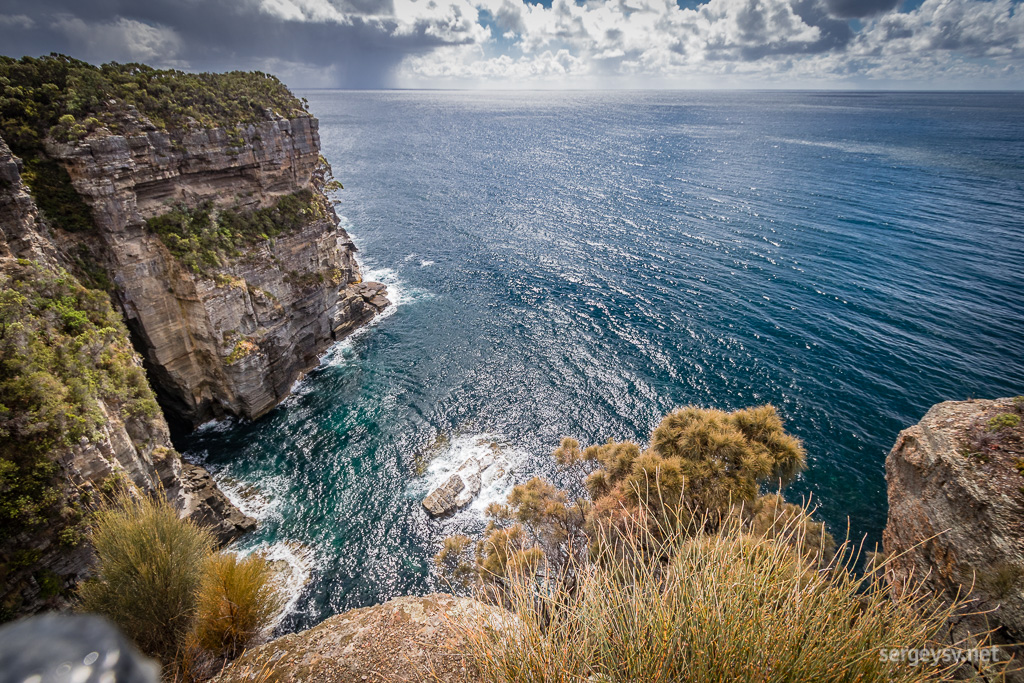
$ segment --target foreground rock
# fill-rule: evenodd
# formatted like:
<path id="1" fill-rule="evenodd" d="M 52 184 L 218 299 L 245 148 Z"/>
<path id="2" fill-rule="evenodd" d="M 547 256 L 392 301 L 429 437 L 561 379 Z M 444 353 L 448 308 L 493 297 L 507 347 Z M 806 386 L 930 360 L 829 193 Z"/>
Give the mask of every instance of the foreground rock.
<path id="1" fill-rule="evenodd" d="M 338 683 L 354 681 L 403 682 L 437 680 L 454 683 L 476 681 L 471 668 L 459 653 L 464 650 L 464 644 L 453 624 L 464 618 L 495 618 L 499 610 L 470 599 L 442 594 L 420 597 L 400 597 L 381 605 L 353 610 L 337 615 L 306 631 L 285 636 L 250 651 L 231 664 L 215 681 L 222 683 L 241 683 L 256 680 L 280 683 Z"/>
<path id="2" fill-rule="evenodd" d="M 975 643 L 978 636 L 991 630 L 994 643 L 1019 643 L 1024 641 L 1024 431 L 1019 406 L 1009 399 L 941 403 L 933 406 L 918 424 L 901 432 L 886 461 L 890 517 L 883 536 L 885 552 L 891 557 L 893 590 L 899 591 L 909 582 L 924 580 L 925 587 L 951 600 L 958 594 L 969 595 L 973 602 L 949 627 L 949 642 Z M 989 422 L 998 415 L 1015 415 L 1020 424 L 995 430 Z M 1024 660 L 1024 650 L 1018 647 L 1005 649 L 1014 652 L 1018 661 Z M 1024 681 L 1024 674 L 1018 671 L 1006 680 Z M 1000 418 L 1010 425 L 1015 418 Z"/>
<path id="3" fill-rule="evenodd" d="M 422 501 L 424 508 L 433 516 L 440 516 L 458 509 L 468 504 L 480 493 L 481 489 L 505 475 L 509 468 L 508 463 L 501 452 L 500 445 L 491 441 L 485 453 L 470 456 L 462 463 L 457 471 L 451 475 L 440 485 L 431 491 Z"/>

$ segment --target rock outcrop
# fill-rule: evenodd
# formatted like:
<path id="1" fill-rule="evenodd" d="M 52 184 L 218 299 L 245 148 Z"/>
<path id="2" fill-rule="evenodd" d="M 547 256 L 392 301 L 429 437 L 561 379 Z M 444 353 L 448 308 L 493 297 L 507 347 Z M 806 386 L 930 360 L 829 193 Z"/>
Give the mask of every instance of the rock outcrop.
<path id="1" fill-rule="evenodd" d="M 210 527 L 222 544 L 255 527 L 255 523 L 231 504 L 204 469 L 184 462 L 172 447 L 167 424 L 161 416 L 134 415 L 118 403 L 100 399 L 96 408 L 102 413 L 102 427 L 94 437 L 58 450 L 53 456 L 61 466 L 60 478 L 68 491 L 91 496 L 121 477 L 147 493 L 162 490 L 181 515 Z M 30 530 L 0 543 L 0 615 L 12 615 L 64 604 L 64 591 L 87 575 L 92 554 L 88 544 L 63 541 L 48 529 Z M 0 290 L 12 270 L 21 266 L 18 259 L 28 259 L 55 273 L 64 265 L 55 239 L 19 175 L 20 162 L 0 138 Z M 50 586 L 41 586 L 41 577 L 50 577 Z M 142 361 L 135 355 L 133 362 L 138 366 Z M 131 348 L 126 336 L 122 345 Z"/>
<path id="2" fill-rule="evenodd" d="M 507 473 L 509 466 L 498 444 L 492 442 L 487 450 L 483 453 L 471 455 L 440 485 L 431 490 L 421 503 L 431 516 L 440 516 L 454 511 L 470 503 L 480 492 L 482 488 L 501 478 Z"/>
<path id="3" fill-rule="evenodd" d="M 931 408 L 918 424 L 901 432 L 885 463 L 889 502 L 888 524 L 884 532 L 884 548 L 891 561 L 890 579 L 896 592 L 914 581 L 950 600 L 968 595 L 972 601 L 949 626 L 949 640 L 971 646 L 980 635 L 991 631 L 991 642 L 1002 644 L 1024 642 L 1024 427 L 1024 406 L 1018 400 L 1002 399 L 939 403 Z M 1003 651 L 1014 654 L 1017 662 L 1024 661 L 1024 649 L 1010 646 Z M 1019 670 L 1007 680 L 1024 681 Z"/>
<path id="4" fill-rule="evenodd" d="M 47 142 L 47 153 L 66 169 L 75 188 L 91 209 L 95 233 L 74 236 L 77 249 L 86 249 L 111 277 L 117 301 L 143 355 L 167 416 L 192 426 L 229 414 L 255 419 L 288 395 L 295 381 L 313 366 L 327 346 L 359 326 L 389 304 L 381 284 L 362 283 L 353 245 L 317 184 L 325 166 L 319 151 L 318 120 L 307 115 L 285 120 L 267 112 L 266 121 L 231 132 L 221 129 L 159 130 L 131 108 L 123 112 L 118 134 L 100 131 L 73 143 Z M 271 207 L 284 196 L 309 190 L 326 211 L 297 229 L 243 248 L 240 255 L 202 275 L 179 262 L 156 234 L 146 228 L 147 220 L 178 208 L 205 205 L 241 213 Z"/>
<path id="5" fill-rule="evenodd" d="M 498 628 L 502 622 L 499 610 L 471 599 L 443 594 L 434 594 L 422 597 L 399 597 L 381 605 L 348 611 L 330 618 L 309 630 L 284 636 L 247 652 L 228 667 L 215 681 L 219 683 L 246 683 L 253 680 L 270 680 L 279 683 L 339 683 L 351 681 L 377 681 L 391 683 L 438 680 L 454 683 L 477 681 L 473 669 L 462 654 L 466 650 L 457 625 L 464 619 L 485 619 Z"/>

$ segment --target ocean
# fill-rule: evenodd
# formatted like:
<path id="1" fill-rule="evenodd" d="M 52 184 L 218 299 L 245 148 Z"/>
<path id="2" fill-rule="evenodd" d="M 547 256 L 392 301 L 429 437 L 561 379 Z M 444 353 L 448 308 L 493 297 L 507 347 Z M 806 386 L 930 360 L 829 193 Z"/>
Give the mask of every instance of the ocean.
<path id="1" fill-rule="evenodd" d="M 186 456 L 207 465 L 234 499 L 261 522 L 239 548 L 262 551 L 293 566 L 290 609 L 279 630 L 304 629 L 339 611 L 444 588 L 431 563 L 445 535 L 482 531 L 484 506 L 536 474 L 568 487 L 575 479 L 558 471 L 549 455 L 563 435 L 587 444 L 614 438 L 643 441 L 665 412 L 688 403 L 728 410 L 770 401 L 808 449 L 808 469 L 785 493 L 792 502 L 810 499 L 834 535 L 874 546 L 887 520 L 884 459 L 900 430 L 916 422 L 935 401 L 1024 394 L 1024 93 L 713 92 L 302 92 L 320 123 L 323 152 L 346 189 L 337 193 L 337 211 L 359 248 L 365 279 L 385 282 L 396 305 L 374 324 L 333 347 L 283 404 L 259 421 L 222 420 L 177 441 Z M 419 500 L 468 455 L 498 442 L 513 472 L 488 486 L 471 506 L 444 520 L 429 519 Z"/>

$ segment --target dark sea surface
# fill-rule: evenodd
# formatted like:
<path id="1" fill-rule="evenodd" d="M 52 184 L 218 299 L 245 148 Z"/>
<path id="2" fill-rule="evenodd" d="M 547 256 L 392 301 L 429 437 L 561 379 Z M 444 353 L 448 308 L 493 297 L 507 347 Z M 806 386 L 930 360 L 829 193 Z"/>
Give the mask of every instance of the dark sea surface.
<path id="1" fill-rule="evenodd" d="M 306 628 L 335 612 L 441 588 L 430 562 L 444 535 L 481 530 L 483 505 L 536 473 L 568 485 L 547 456 L 564 434 L 589 444 L 610 438 L 644 440 L 666 410 L 689 403 L 731 409 L 771 401 L 809 450 L 809 468 L 786 493 L 793 502 L 812 494 L 833 534 L 878 542 L 887 517 L 883 459 L 898 433 L 940 400 L 1024 394 L 1024 94 L 738 93 L 303 92 L 319 119 L 323 150 L 346 189 L 338 193 L 338 212 L 358 245 L 366 277 L 387 282 L 398 306 L 376 324 L 332 349 L 282 406 L 255 423 L 228 421 L 205 427 L 179 445 L 205 464 L 262 525 L 242 547 L 261 548 L 297 567 L 293 608 L 282 629 Z M 515 472 L 487 489 L 474 505 L 445 520 L 429 520 L 419 502 L 431 484 L 492 440 L 500 442 Z"/>

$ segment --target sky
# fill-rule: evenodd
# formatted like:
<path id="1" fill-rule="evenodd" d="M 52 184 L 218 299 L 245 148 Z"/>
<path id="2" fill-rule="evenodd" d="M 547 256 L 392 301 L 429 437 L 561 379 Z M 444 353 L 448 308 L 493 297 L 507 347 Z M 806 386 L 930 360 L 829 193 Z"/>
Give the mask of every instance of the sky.
<path id="1" fill-rule="evenodd" d="M 132 61 L 191 71 L 257 69 L 276 74 L 293 88 L 684 88 L 1024 89 L 1024 8 L 1019 0 L 546 0 L 539 3 L 519 0 L 31 0 L 0 0 L 0 54 L 18 57 L 59 52 L 95 63 Z"/>

